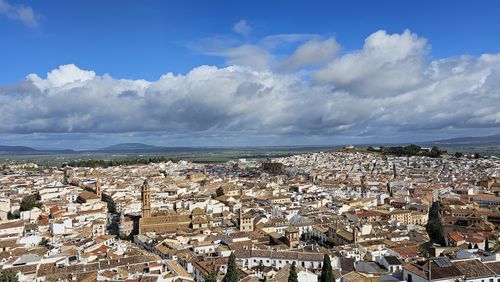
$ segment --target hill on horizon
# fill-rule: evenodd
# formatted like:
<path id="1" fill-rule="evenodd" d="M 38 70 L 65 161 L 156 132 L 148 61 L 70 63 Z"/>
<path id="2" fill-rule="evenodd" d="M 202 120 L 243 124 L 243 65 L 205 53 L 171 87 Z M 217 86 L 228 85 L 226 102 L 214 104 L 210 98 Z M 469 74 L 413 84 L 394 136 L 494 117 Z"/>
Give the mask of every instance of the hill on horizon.
<path id="1" fill-rule="evenodd" d="M 30 147 L 24 146 L 16 146 L 0 145 L 0 153 L 30 153 L 39 152 L 39 150 Z"/>
<path id="2" fill-rule="evenodd" d="M 0 145 L 0 155 L 22 155 L 35 154 L 80 153 L 90 152 L 107 153 L 154 153 L 176 152 L 227 151 L 235 150 L 250 151 L 260 151 L 277 150 L 281 148 L 281 150 L 289 150 L 306 149 L 329 147 L 331 146 L 266 146 L 226 147 L 178 147 L 158 146 L 141 143 L 129 143 L 120 143 L 98 149 L 90 150 L 75 151 L 71 149 L 37 149 L 26 146 L 20 146 Z M 423 146 L 454 147 L 477 147 L 500 146 L 500 134 L 478 137 L 462 137 L 423 142 L 414 142 Z"/>
<path id="3" fill-rule="evenodd" d="M 437 146 L 493 146 L 500 146 L 500 134 L 496 134 L 494 135 L 485 136 L 479 137 L 463 137 L 453 138 L 427 142 L 422 143 Z"/>

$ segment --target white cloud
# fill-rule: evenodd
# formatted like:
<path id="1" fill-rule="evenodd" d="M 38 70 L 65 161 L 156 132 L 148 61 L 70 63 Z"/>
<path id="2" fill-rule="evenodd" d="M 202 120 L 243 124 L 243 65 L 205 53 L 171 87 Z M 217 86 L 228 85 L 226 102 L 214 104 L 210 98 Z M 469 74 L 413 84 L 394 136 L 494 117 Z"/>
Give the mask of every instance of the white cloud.
<path id="1" fill-rule="evenodd" d="M 36 74 L 28 74 L 27 79 L 31 80 L 36 86 L 42 90 L 44 90 L 57 87 L 61 87 L 72 83 L 74 87 L 76 82 L 84 82 L 93 79 L 96 75 L 94 71 L 88 71 L 82 70 L 77 67 L 73 64 L 69 64 L 67 65 L 62 65 L 57 69 L 50 71 L 47 75 L 47 79 L 42 79 Z"/>
<path id="2" fill-rule="evenodd" d="M 337 53 L 340 49 L 340 45 L 336 42 L 335 38 L 329 38 L 325 40 L 319 40 L 315 39 L 308 41 L 297 48 L 293 55 L 288 59 L 284 61 L 281 67 L 286 70 L 294 70 L 301 67 L 318 66 L 326 63 L 331 61 L 335 57 Z"/>
<path id="3" fill-rule="evenodd" d="M 333 52 L 328 52 L 326 65 L 318 67 L 310 79 L 299 72 L 287 73 L 276 72 L 269 68 L 269 54 L 250 46 L 239 46 L 226 54 L 234 65 L 222 68 L 211 66 L 200 66 L 183 75 L 166 74 L 156 81 L 117 79 L 70 65 L 62 66 L 48 73 L 46 79 L 33 74 L 17 85 L 0 87 L 0 132 L 7 134 L 48 133 L 154 133 L 162 136 L 181 135 L 199 138 L 237 136 L 249 138 L 266 135 L 281 136 L 282 140 L 292 138 L 321 136 L 325 141 L 340 136 L 371 136 L 380 137 L 454 134 L 482 130 L 498 130 L 500 126 L 498 106 L 500 102 L 500 54 L 487 54 L 476 57 L 467 56 L 430 60 L 427 56 L 429 49 L 426 40 L 408 31 L 398 34 L 388 34 L 384 31 L 378 31 L 367 38 L 361 50 L 335 57 Z M 332 38 L 320 41 L 309 41 L 298 48 L 289 60 L 296 60 L 295 67 L 318 63 L 313 54 L 302 50 L 314 49 L 307 44 L 327 44 L 333 49 Z"/>
<path id="4" fill-rule="evenodd" d="M 314 39 L 318 40 L 322 37 L 316 34 L 298 33 L 292 33 L 290 34 L 281 34 L 266 36 L 260 40 L 259 45 L 266 49 L 272 50 L 282 46 L 286 46 L 290 44 L 303 42 Z"/>
<path id="5" fill-rule="evenodd" d="M 4 0 L 0 0 L 0 14 L 4 14 L 9 18 L 14 20 L 18 20 L 22 22 L 27 26 L 34 27 L 38 26 L 38 22 L 35 14 L 33 10 L 30 6 L 20 5 L 12 5 L 8 3 L 8 2 Z"/>
<path id="6" fill-rule="evenodd" d="M 313 75 L 313 79 L 319 83 L 330 84 L 340 88 L 346 89 L 357 95 L 367 96 L 380 95 L 396 95 L 417 86 L 423 80 L 423 60 L 428 48 L 426 40 L 407 30 L 401 34 L 388 34 L 384 31 L 380 30 L 369 36 L 365 41 L 363 49 L 340 57 L 330 62 L 326 67 L 319 70 Z"/>
<path id="7" fill-rule="evenodd" d="M 218 54 L 222 56 L 227 58 L 227 65 L 235 65 L 246 66 L 261 70 L 269 68 L 273 60 L 273 57 L 270 53 L 263 49 L 253 45 L 242 45 L 237 47 L 231 48 L 218 52 Z"/>
<path id="8" fill-rule="evenodd" d="M 234 24 L 233 29 L 236 33 L 246 36 L 250 34 L 252 30 L 252 29 L 246 20 L 241 20 Z"/>
<path id="9" fill-rule="evenodd" d="M 339 47 L 334 38 L 324 39 L 320 36 L 315 34 L 279 34 L 277 35 L 267 36 L 256 42 L 249 43 L 229 37 L 225 37 L 217 36 L 203 39 L 199 41 L 189 44 L 189 47 L 195 51 L 211 56 L 225 57 L 227 65 L 236 65 L 249 67 L 261 70 L 277 68 L 281 70 L 293 70 L 302 67 L 318 65 L 321 59 L 328 61 L 334 54 Z M 293 57 L 288 59 L 281 54 L 276 54 L 279 50 L 305 42 L 305 43 L 299 47 Z"/>

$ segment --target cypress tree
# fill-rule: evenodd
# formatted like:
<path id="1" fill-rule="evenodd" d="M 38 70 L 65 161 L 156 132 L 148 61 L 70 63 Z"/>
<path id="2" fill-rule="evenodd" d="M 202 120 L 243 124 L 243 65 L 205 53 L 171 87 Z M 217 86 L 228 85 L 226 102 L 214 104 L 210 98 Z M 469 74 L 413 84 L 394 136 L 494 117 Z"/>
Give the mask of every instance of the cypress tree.
<path id="1" fill-rule="evenodd" d="M 217 282 L 217 273 L 218 273 L 216 269 L 214 268 L 216 267 L 212 267 L 212 269 L 209 274 L 205 279 L 205 282 Z"/>
<path id="2" fill-rule="evenodd" d="M 485 241 L 485 245 L 484 249 L 487 251 L 490 251 L 489 242 L 488 236 Z"/>
<path id="3" fill-rule="evenodd" d="M 229 256 L 227 272 L 223 279 L 223 282 L 238 282 L 236 261 L 235 256 L 233 251 L 230 256 Z"/>
<path id="4" fill-rule="evenodd" d="M 331 262 L 330 258 L 328 254 L 325 254 L 324 257 L 322 269 L 319 279 L 320 282 L 334 282 L 335 280 L 333 276 Z"/>
<path id="5" fill-rule="evenodd" d="M 0 282 L 17 282 L 19 281 L 17 275 L 18 274 L 14 271 L 9 269 L 4 270 L 0 271 Z"/>
<path id="6" fill-rule="evenodd" d="M 290 268 L 288 279 L 288 282 L 298 282 L 298 278 L 296 269 L 296 265 L 295 262 L 293 262 Z"/>
<path id="7" fill-rule="evenodd" d="M 434 202 L 431 207 L 429 211 L 429 221 L 426 226 L 426 229 L 432 242 L 440 244 L 442 246 L 446 246 L 446 240 L 445 240 L 443 227 L 441 222 L 440 211 L 440 207 L 438 202 Z"/>

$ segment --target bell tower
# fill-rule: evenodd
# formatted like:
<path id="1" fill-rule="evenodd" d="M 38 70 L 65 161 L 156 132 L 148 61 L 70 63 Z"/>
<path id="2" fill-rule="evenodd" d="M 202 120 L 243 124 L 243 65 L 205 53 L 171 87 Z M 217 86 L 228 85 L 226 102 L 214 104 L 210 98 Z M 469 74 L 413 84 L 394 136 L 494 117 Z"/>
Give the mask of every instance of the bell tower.
<path id="1" fill-rule="evenodd" d="M 352 225 L 353 243 L 357 243 L 359 236 L 359 231 L 357 226 L 353 226 Z"/>
<path id="2" fill-rule="evenodd" d="M 299 230 L 294 227 L 291 226 L 286 229 L 285 230 L 285 236 L 286 242 L 290 248 L 294 248 L 300 244 Z"/>
<path id="3" fill-rule="evenodd" d="M 100 179 L 97 179 L 95 183 L 95 191 L 96 195 L 102 199 L 102 195 L 101 184 Z"/>
<path id="4" fill-rule="evenodd" d="M 141 188 L 142 208 L 142 218 L 149 218 L 151 215 L 151 196 L 149 188 L 149 184 L 147 179 L 145 179 Z"/>

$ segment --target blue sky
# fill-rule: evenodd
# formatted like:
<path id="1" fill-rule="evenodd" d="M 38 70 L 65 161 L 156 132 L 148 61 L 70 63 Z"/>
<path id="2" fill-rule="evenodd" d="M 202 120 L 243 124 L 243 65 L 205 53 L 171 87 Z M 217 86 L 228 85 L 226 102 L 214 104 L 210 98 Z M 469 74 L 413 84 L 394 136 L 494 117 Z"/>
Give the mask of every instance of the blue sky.
<path id="1" fill-rule="evenodd" d="M 215 36 L 234 37 L 233 25 L 240 20 L 246 20 L 252 27 L 252 33 L 245 39 L 251 42 L 272 34 L 305 33 L 334 35 L 347 51 L 360 48 L 364 39 L 373 32 L 382 29 L 392 33 L 409 29 L 428 39 L 432 46 L 432 56 L 437 58 L 469 54 L 474 55 L 497 52 L 500 45 L 500 20 L 498 16 L 500 1 L 481 1 L 480 5 L 475 1 L 246 1 L 129 1 L 8 1 L 12 4 L 30 5 L 36 13 L 38 27 L 31 28 L 4 16 L 0 17 L 0 35 L 4 44 L 0 44 L 0 83 L 12 83 L 23 79 L 29 73 L 44 74 L 62 64 L 73 63 L 82 68 L 95 70 L 98 74 L 109 73 L 115 77 L 153 80 L 168 71 L 184 73 L 197 66 L 204 64 L 224 65 L 224 59 L 203 55 L 189 48 L 190 44 L 204 38 Z"/>
<path id="2" fill-rule="evenodd" d="M 163 145 L 256 145 L 331 144 L 346 142 L 375 142 L 423 140 L 468 135 L 485 135 L 499 133 L 500 115 L 491 106 L 500 101 L 496 87 L 499 83 L 497 74 L 499 62 L 495 56 L 500 50 L 500 1 L 432 1 L 87 1 L 40 1 L 0 0 L 0 100 L 6 108 L 0 121 L 11 125 L 0 126 L 0 143 L 52 147 L 86 148 L 131 141 Z M 127 109 L 141 112 L 129 122 L 120 120 Z M 201 79 L 223 84 L 200 86 L 206 93 L 196 92 Z M 387 112 L 408 114 L 408 120 L 391 118 Z M 466 106 L 471 102 L 483 103 L 474 113 Z M 263 114 L 259 103 L 272 104 Z M 470 84 L 455 85 L 452 81 L 465 81 Z M 436 108 L 435 103 L 446 105 L 443 109 Z M 78 101 L 77 105 L 63 106 L 67 103 Z M 167 100 L 161 109 L 154 108 Z M 344 114 L 347 105 L 354 107 Z M 171 114 L 180 108 L 183 113 Z M 174 78 L 164 77 L 171 72 Z M 419 108 L 416 101 L 424 101 Z"/>

